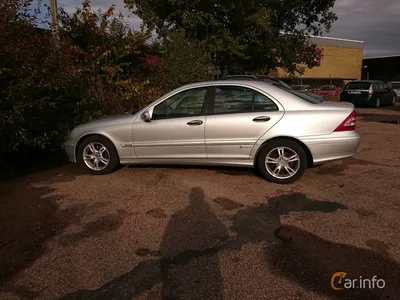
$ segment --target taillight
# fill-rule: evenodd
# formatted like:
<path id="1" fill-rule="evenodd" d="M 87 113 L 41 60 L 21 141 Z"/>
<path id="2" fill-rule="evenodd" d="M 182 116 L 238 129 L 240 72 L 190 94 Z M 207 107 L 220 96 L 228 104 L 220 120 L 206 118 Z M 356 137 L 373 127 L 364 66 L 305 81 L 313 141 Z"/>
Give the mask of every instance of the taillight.
<path id="1" fill-rule="evenodd" d="M 373 93 L 372 84 L 369 89 L 369 92 L 368 93 L 370 96 L 374 94 Z"/>
<path id="2" fill-rule="evenodd" d="M 356 111 L 354 110 L 338 127 L 333 131 L 337 132 L 344 131 L 348 131 L 355 130 L 356 126 Z"/>

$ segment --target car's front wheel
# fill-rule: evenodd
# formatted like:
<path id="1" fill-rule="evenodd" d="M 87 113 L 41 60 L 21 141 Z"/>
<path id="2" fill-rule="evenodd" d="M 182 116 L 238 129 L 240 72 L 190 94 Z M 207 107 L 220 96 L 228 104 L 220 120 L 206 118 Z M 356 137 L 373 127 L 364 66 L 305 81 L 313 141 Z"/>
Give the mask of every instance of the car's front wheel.
<path id="1" fill-rule="evenodd" d="M 77 152 L 77 158 L 79 163 L 87 170 L 92 174 L 101 175 L 110 173 L 114 171 L 119 165 L 119 157 L 117 152 L 113 144 L 106 138 L 102 136 L 90 136 L 83 141 L 79 146 Z"/>
<path id="2" fill-rule="evenodd" d="M 303 148 L 297 142 L 287 139 L 276 139 L 266 144 L 260 151 L 257 161 L 257 166 L 259 171 L 264 178 L 272 182 L 283 184 L 287 184 L 292 183 L 299 179 L 304 173 L 307 167 L 307 156 Z"/>

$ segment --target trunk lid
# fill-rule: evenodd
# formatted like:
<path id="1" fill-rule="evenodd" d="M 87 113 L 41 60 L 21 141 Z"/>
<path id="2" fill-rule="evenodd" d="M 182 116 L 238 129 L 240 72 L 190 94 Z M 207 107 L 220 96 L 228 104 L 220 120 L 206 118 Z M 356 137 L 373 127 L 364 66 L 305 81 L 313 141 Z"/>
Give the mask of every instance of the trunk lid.
<path id="1" fill-rule="evenodd" d="M 341 93 L 341 100 L 344 101 L 348 101 L 356 104 L 359 103 L 363 103 L 368 100 L 370 96 L 370 92 L 372 92 L 372 84 L 368 82 L 350 82 L 343 90 Z"/>

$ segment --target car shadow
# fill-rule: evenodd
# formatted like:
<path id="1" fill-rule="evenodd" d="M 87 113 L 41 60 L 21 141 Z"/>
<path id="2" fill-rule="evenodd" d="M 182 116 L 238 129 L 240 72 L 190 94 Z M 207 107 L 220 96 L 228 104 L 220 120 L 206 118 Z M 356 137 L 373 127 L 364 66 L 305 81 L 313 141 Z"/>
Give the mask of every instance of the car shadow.
<path id="1" fill-rule="evenodd" d="M 127 165 L 128 168 L 148 169 L 155 168 L 167 169 L 188 170 L 206 170 L 215 171 L 216 174 L 221 174 L 235 176 L 255 176 L 259 177 L 261 176 L 257 168 L 244 167 L 210 166 L 186 165 L 179 165 L 156 164 L 152 165 Z"/>
<path id="2" fill-rule="evenodd" d="M 396 105 L 390 106 L 381 107 L 383 108 L 383 109 L 391 111 L 400 111 L 400 103 L 396 103 Z"/>

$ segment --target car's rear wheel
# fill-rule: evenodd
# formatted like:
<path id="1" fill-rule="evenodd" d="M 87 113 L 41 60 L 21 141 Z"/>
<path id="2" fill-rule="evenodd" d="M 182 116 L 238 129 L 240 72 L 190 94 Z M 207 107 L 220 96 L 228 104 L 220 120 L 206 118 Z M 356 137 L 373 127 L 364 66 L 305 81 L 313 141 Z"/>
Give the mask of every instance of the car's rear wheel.
<path id="1" fill-rule="evenodd" d="M 119 157 L 117 152 L 113 144 L 106 138 L 102 136 L 91 136 L 87 138 L 79 145 L 77 153 L 78 162 L 87 170 L 92 174 L 101 175 L 110 173 L 117 169 L 119 165 Z"/>
<path id="2" fill-rule="evenodd" d="M 307 166 L 307 156 L 303 148 L 297 142 L 287 139 L 277 139 L 268 143 L 261 149 L 257 159 L 257 167 L 262 176 L 269 181 L 282 184 L 287 184 L 292 183 L 299 179 L 304 173 Z"/>
<path id="3" fill-rule="evenodd" d="M 380 107 L 381 103 L 381 101 L 379 97 L 378 97 L 376 101 L 376 103 L 375 107 L 378 108 Z"/>
<path id="4" fill-rule="evenodd" d="M 395 104 L 397 101 L 397 96 L 395 96 L 397 95 L 393 96 L 392 103 L 390 104 L 394 105 L 395 105 Z"/>

